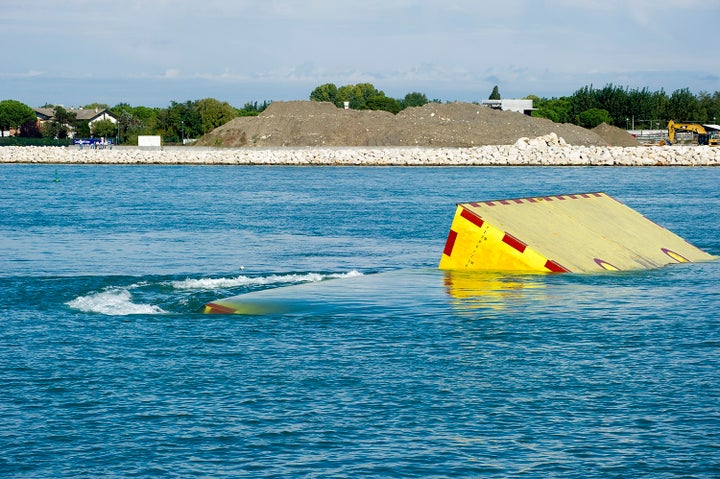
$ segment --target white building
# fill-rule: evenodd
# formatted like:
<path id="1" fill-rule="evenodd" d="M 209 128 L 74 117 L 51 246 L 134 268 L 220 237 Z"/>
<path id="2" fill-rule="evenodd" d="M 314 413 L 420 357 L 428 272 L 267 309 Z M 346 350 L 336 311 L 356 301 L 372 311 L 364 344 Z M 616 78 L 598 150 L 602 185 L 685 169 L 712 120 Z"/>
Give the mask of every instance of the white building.
<path id="1" fill-rule="evenodd" d="M 533 100 L 529 99 L 502 99 L 498 100 L 483 100 L 482 105 L 498 110 L 519 112 L 530 116 L 533 109 Z"/>

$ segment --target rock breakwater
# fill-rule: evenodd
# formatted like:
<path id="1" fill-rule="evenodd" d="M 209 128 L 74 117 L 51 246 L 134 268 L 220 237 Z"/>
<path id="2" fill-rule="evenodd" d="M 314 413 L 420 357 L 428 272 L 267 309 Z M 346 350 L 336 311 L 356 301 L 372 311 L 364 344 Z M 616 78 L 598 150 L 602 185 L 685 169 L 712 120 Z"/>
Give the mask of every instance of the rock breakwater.
<path id="1" fill-rule="evenodd" d="M 520 138 L 514 145 L 492 145 L 466 148 L 454 147 L 313 147 L 223 148 L 171 147 L 160 150 L 150 151 L 127 147 L 101 150 L 81 149 L 74 147 L 0 147 L 0 163 L 93 164 L 242 165 L 300 165 L 382 166 L 720 166 L 720 149 L 706 146 L 642 147 L 576 146 L 569 145 L 554 133 L 536 138 Z"/>

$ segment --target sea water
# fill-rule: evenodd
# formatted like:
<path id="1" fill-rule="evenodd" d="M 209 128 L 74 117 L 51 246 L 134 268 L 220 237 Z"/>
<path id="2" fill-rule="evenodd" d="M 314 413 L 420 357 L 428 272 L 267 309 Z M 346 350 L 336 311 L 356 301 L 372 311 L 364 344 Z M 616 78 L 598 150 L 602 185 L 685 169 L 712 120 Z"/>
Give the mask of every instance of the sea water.
<path id="1" fill-rule="evenodd" d="M 0 165 L 0 478 L 221 477 L 306 478 L 411 477 L 650 477 L 720 477 L 720 262 L 681 264 L 657 270 L 609 274 L 495 275 L 475 287 L 452 291 L 452 278 L 436 269 L 457 202 L 596 191 L 604 191 L 708 252 L 720 256 L 720 168 L 445 168 Z M 245 316 L 200 314 L 204 303 L 249 292 L 332 281 L 343 285 L 342 294 L 286 312 Z"/>

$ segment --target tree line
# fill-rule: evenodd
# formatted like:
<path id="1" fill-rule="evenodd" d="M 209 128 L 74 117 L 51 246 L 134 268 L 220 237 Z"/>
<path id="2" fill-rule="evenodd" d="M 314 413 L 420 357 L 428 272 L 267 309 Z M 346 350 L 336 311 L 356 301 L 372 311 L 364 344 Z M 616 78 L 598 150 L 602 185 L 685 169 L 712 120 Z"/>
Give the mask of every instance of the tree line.
<path id="1" fill-rule="evenodd" d="M 117 123 L 107 120 L 95 122 L 91 129 L 87 122 L 77 121 L 76 112 L 57 105 L 43 105 L 54 110 L 54 119 L 38 126 L 36 114 L 32 108 L 16 100 L 0 100 L 0 132 L 19 130 L 21 136 L 28 138 L 66 138 L 73 132 L 76 137 L 111 137 L 122 143 L 136 143 L 138 135 L 160 135 L 166 143 L 179 143 L 186 139 L 197 138 L 238 116 L 258 115 L 268 107 L 270 102 L 248 102 L 241 109 L 213 98 L 172 103 L 166 108 L 154 108 L 121 103 L 111 107 L 104 104 L 93 103 L 82 107 L 88 109 L 107 109 L 116 117 Z M 532 116 L 546 118 L 559 123 L 570 123 L 591 129 L 603 122 L 625 129 L 664 129 L 669 120 L 684 122 L 717 123 L 720 116 L 720 90 L 713 93 L 701 92 L 696 95 L 686 88 L 675 90 L 669 95 L 663 90 L 651 91 L 647 88 L 627 88 L 610 84 L 598 89 L 591 85 L 582 87 L 569 96 L 547 98 L 530 95 L 525 99 L 533 99 L 534 109 Z M 384 110 L 395 114 L 409 107 L 416 107 L 441 100 L 429 100 L 424 93 L 411 92 L 398 99 L 390 97 L 370 83 L 352 84 L 338 87 L 331 82 L 315 87 L 309 95 L 309 100 L 330 102 L 341 108 L 347 107 L 359 110 Z M 490 94 L 489 99 L 501 99 L 499 89 L 496 85 Z"/>
<path id="2" fill-rule="evenodd" d="M 330 102 L 341 108 L 347 105 L 349 109 L 364 110 L 384 110 L 395 114 L 408 107 L 423 106 L 429 102 L 425 94 L 418 92 L 407 93 L 402 99 L 395 99 L 390 97 L 370 83 L 351 84 L 339 87 L 332 83 L 326 83 L 315 88 L 310 95 L 310 100 L 315 101 Z M 432 100 L 438 102 L 440 100 Z"/>
<path id="3" fill-rule="evenodd" d="M 256 116 L 266 109 L 270 102 L 248 102 L 241 108 L 232 107 L 229 103 L 210 98 L 200 100 L 188 101 L 182 103 L 173 101 L 168 108 L 152 108 L 141 106 L 131 106 L 126 103 L 119 104 L 109 109 L 117 118 L 118 135 L 121 143 L 130 142 L 135 142 L 139 135 L 160 135 L 166 143 L 180 143 L 187 139 L 196 139 L 218 127 L 239 116 Z"/>
<path id="4" fill-rule="evenodd" d="M 132 106 L 126 103 L 121 103 L 111 107 L 105 104 L 95 103 L 84 105 L 83 109 L 108 110 L 118 121 L 102 120 L 95 122 L 90 126 L 87 121 L 77 120 L 77 110 L 67 109 L 59 105 L 46 104 L 41 107 L 52 110 L 54 114 L 51 120 L 41 124 L 37 123 L 37 115 L 32 108 L 16 100 L 8 100 L 0 101 L 0 132 L 20 130 L 20 137 L 44 139 L 65 139 L 72 135 L 78 138 L 100 137 L 111 138 L 120 143 L 136 144 L 138 135 L 160 135 L 166 143 L 179 143 L 186 139 L 197 138 L 236 117 L 257 115 L 266 109 L 270 102 L 248 102 L 241 108 L 234 108 L 229 103 L 210 98 L 182 103 L 173 101 L 168 108 L 154 108 L 142 106 Z"/>
<path id="5" fill-rule="evenodd" d="M 663 90 L 651 91 L 647 88 L 633 89 L 609 84 L 602 88 L 595 88 L 591 85 L 582 87 L 569 96 L 546 98 L 530 95 L 524 98 L 533 100 L 534 110 L 531 116 L 549 119 L 559 123 L 569 123 L 588 128 L 593 128 L 604 122 L 624 129 L 664 129 L 670 120 L 683 122 L 714 123 L 720 118 L 720 90 L 713 93 L 701 92 L 696 96 L 686 88 L 676 90 L 669 95 Z M 407 107 L 423 105 L 430 102 L 424 94 L 417 92 L 409 93 L 402 99 L 389 98 L 384 93 L 368 83 L 338 87 L 331 82 L 315 88 L 310 95 L 310 100 L 331 102 L 340 108 L 346 104 L 353 109 L 385 110 L 396 113 Z M 502 99 L 497 84 L 487 99 L 496 100 Z"/>
<path id="6" fill-rule="evenodd" d="M 550 98 L 540 98 L 532 95 L 527 98 L 533 99 L 534 108 L 533 116 L 547 118 L 558 123 L 571 123 L 591 129 L 603 122 L 625 129 L 664 129 L 670 120 L 678 122 L 711 123 L 716 124 L 720 116 L 720 90 L 713 93 L 703 92 L 695 95 L 687 88 L 675 90 L 669 96 L 664 90 L 652 91 L 644 89 L 621 87 L 609 84 L 602 88 L 595 88 L 591 85 L 582 87 L 568 97 Z"/>

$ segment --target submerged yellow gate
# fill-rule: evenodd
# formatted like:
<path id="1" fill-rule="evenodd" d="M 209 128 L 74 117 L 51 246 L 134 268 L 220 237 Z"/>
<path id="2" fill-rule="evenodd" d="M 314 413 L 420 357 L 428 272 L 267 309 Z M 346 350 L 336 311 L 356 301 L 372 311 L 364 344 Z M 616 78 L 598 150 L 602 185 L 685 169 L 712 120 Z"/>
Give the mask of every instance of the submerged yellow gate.
<path id="1" fill-rule="evenodd" d="M 587 272 L 647 269 L 674 263 L 712 260 L 716 258 L 701 250 L 603 192 L 576 194 L 465 203 L 458 205 L 439 265 L 442 270 L 472 270 L 544 272 Z"/>

